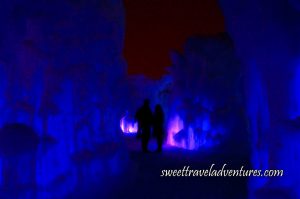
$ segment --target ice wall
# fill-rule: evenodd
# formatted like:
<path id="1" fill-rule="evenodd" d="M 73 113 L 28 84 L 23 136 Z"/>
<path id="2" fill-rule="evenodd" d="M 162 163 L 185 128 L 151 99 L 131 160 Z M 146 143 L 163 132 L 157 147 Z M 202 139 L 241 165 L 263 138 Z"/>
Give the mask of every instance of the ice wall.
<path id="1" fill-rule="evenodd" d="M 8 131 L 33 132 L 39 136 L 39 144 L 35 154 L 23 156 L 16 151 L 14 159 L 3 151 L 3 159 L 1 168 L 7 175 L 1 177 L 1 186 L 15 187 L 22 183 L 48 190 L 48 197 L 53 198 L 58 196 L 51 195 L 51 184 L 60 179 L 65 183 L 70 182 L 64 192 L 60 192 L 56 190 L 55 194 L 65 194 L 72 191 L 77 182 L 82 182 L 90 175 L 98 176 L 93 171 L 98 172 L 100 178 L 99 170 L 106 164 L 117 172 L 118 168 L 115 164 L 119 161 L 118 146 L 119 119 L 123 109 L 124 95 L 123 82 L 126 71 L 126 64 L 122 56 L 124 33 L 124 8 L 121 0 L 102 0 L 98 1 L 70 0 L 43 0 L 39 1 L 29 0 L 1 0 L 0 15 L 1 30 L 0 37 L 0 99 L 0 107 L 1 111 L 0 122 L 1 127 L 5 126 L 1 131 L 1 140 L 11 142 L 11 147 L 17 147 L 17 142 Z M 80 162 L 83 158 L 101 154 L 104 150 L 108 158 L 98 166 L 92 165 L 97 170 L 92 170 L 90 174 L 81 174 L 86 167 L 74 167 L 74 161 Z M 27 167 L 20 168 L 12 166 L 27 160 L 31 162 Z M 33 172 L 27 176 L 13 178 L 10 174 L 19 172 L 21 174 Z M 113 147 L 105 147 L 108 142 Z M 33 141 L 26 140 L 32 144 L 37 144 Z M 24 131 L 24 127 L 32 130 Z M 70 180 L 70 175 L 76 179 Z M 47 148 L 54 143 L 54 147 Z M 41 196 L 46 197 L 44 191 Z"/>
<path id="2" fill-rule="evenodd" d="M 229 142 L 232 148 L 237 143 L 245 146 L 244 141 L 248 139 L 245 130 L 241 86 L 242 82 L 239 62 L 236 57 L 232 43 L 226 33 L 212 36 L 196 36 L 189 38 L 185 44 L 183 53 L 175 52 L 170 53 L 173 64 L 170 69 L 173 80 L 173 85 L 171 90 L 170 115 L 169 136 L 168 140 L 169 144 L 187 146 L 183 148 L 196 149 L 203 146 L 220 143 L 224 144 Z"/>
<path id="3" fill-rule="evenodd" d="M 272 1 L 268 0 L 249 0 L 245 1 L 223 0 L 219 0 L 225 17 L 227 28 L 235 43 L 239 56 L 243 61 L 245 68 L 246 86 L 247 98 L 248 116 L 252 138 L 252 163 L 255 168 L 266 169 L 284 169 L 285 173 L 285 177 L 281 178 L 257 178 L 252 180 L 250 184 L 251 198 L 299 198 L 299 174 L 296 170 L 297 165 L 299 165 L 299 147 L 296 143 L 300 140 L 299 131 L 299 71 L 299 51 L 300 43 L 299 36 L 300 30 L 299 25 L 300 14 L 298 1 L 276 0 Z"/>

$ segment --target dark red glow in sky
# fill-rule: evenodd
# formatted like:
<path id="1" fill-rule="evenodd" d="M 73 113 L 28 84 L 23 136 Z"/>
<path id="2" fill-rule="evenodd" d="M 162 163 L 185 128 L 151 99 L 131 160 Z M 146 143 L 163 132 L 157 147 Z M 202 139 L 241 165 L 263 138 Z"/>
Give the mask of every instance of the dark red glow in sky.
<path id="1" fill-rule="evenodd" d="M 124 54 L 128 64 L 128 70 L 129 74 L 143 74 L 155 78 L 161 77 L 160 76 L 165 73 L 164 67 L 170 66 L 169 53 L 171 49 L 180 49 L 188 36 L 199 34 L 212 34 L 224 31 L 224 22 L 222 14 L 217 2 L 217 0 L 125 0 L 126 14 L 126 30 L 125 49 Z"/>

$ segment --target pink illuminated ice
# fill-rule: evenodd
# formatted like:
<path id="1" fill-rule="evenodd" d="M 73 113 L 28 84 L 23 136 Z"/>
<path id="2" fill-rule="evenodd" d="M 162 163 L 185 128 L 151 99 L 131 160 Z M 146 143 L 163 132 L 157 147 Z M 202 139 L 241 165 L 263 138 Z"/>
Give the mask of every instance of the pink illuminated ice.
<path id="1" fill-rule="evenodd" d="M 184 129 L 184 123 L 182 119 L 181 119 L 179 115 L 175 115 L 170 121 L 168 125 L 168 130 L 167 141 L 167 145 L 173 146 L 181 148 L 185 148 L 185 144 L 183 139 L 181 142 L 181 143 L 176 142 L 174 138 L 175 135 L 183 129 Z"/>
<path id="2" fill-rule="evenodd" d="M 138 129 L 138 123 L 131 120 L 129 120 L 127 115 L 125 115 L 125 116 L 121 118 L 120 123 L 120 127 L 123 133 L 130 134 L 132 134 L 137 133 Z"/>
<path id="3" fill-rule="evenodd" d="M 169 120 L 167 140 L 166 144 L 170 146 L 176 147 L 189 150 L 196 150 L 199 146 L 199 144 L 195 134 L 195 131 L 193 127 L 189 125 L 185 128 L 185 124 L 183 119 L 177 114 Z M 181 139 L 175 139 L 176 135 L 177 136 L 181 137 Z"/>

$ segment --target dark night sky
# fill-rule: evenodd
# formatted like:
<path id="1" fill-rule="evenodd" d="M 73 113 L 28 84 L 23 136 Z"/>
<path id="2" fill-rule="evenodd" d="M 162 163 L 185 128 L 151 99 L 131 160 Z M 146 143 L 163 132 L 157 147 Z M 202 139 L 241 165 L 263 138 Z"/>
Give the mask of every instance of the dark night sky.
<path id="1" fill-rule="evenodd" d="M 217 0 L 125 0 L 126 14 L 126 30 L 125 49 L 124 54 L 128 64 L 128 70 L 129 74 L 139 74 L 141 73 L 154 78 L 160 77 L 164 72 L 164 68 L 170 65 L 169 55 L 170 49 L 180 49 L 188 36 L 199 34 L 212 34 L 224 31 L 224 22 L 222 14 L 217 2 Z"/>

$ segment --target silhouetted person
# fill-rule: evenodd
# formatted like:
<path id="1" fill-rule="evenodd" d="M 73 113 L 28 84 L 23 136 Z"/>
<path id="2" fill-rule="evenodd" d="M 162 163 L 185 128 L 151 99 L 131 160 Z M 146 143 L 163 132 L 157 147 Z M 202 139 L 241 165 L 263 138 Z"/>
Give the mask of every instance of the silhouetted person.
<path id="1" fill-rule="evenodd" d="M 162 150 L 163 141 L 164 137 L 164 120 L 165 120 L 164 116 L 164 112 L 161 106 L 162 105 L 157 104 L 155 107 L 154 115 L 153 120 L 153 131 L 154 135 L 157 140 L 157 146 L 158 144 L 157 152 L 161 152 Z"/>
<path id="2" fill-rule="evenodd" d="M 144 152 L 148 152 L 148 143 L 150 138 L 152 123 L 153 117 L 152 112 L 150 106 L 150 102 L 147 98 L 144 102 L 143 106 L 138 110 L 136 114 L 136 118 L 138 122 L 138 127 L 139 125 L 142 141 L 142 149 Z"/>

